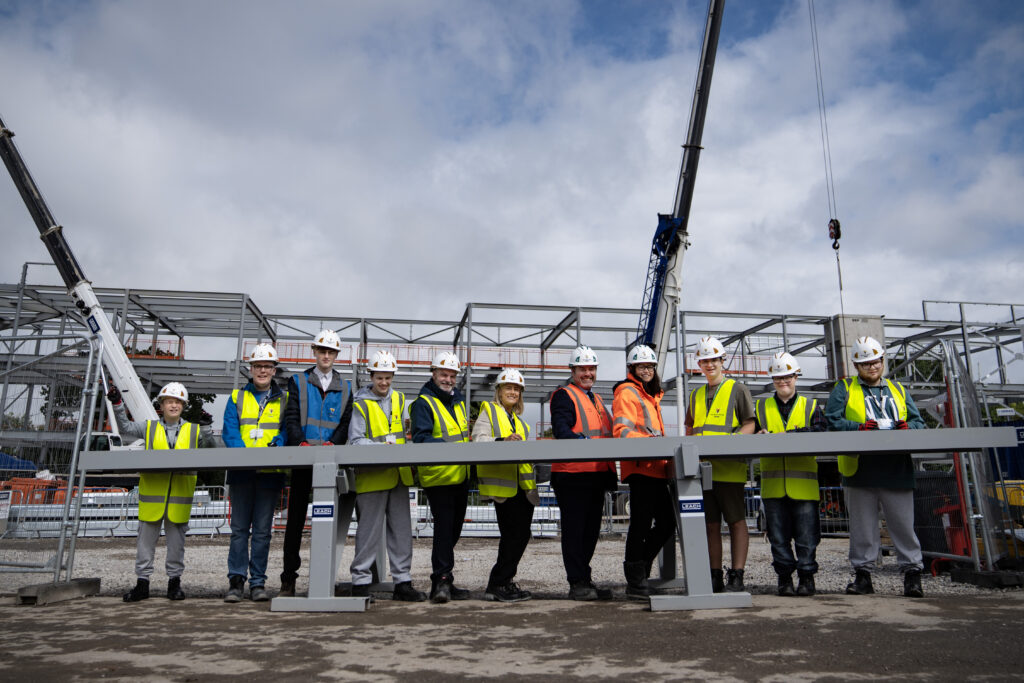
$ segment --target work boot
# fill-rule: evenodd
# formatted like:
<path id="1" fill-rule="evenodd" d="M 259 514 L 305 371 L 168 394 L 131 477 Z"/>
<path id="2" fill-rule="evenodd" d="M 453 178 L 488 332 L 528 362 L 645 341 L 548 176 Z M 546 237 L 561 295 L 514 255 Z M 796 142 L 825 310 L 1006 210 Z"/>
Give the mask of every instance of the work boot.
<path id="1" fill-rule="evenodd" d="M 873 594 L 874 591 L 869 570 L 859 569 L 856 571 L 854 580 L 847 585 L 846 590 L 846 594 L 857 595 Z"/>
<path id="2" fill-rule="evenodd" d="M 281 586 L 277 597 L 295 597 L 295 584 L 296 582 L 294 578 L 287 579 L 282 577 L 281 582 Z"/>
<path id="3" fill-rule="evenodd" d="M 269 600 L 269 595 L 263 584 L 258 586 L 250 586 L 250 599 L 254 602 L 264 602 Z"/>
<path id="4" fill-rule="evenodd" d="M 796 595 L 802 597 L 807 597 L 814 596 L 816 592 L 814 577 L 814 575 L 810 573 L 801 573 L 799 575 L 799 583 L 796 590 Z"/>
<path id="5" fill-rule="evenodd" d="M 741 592 L 745 590 L 744 583 L 744 569 L 731 569 L 727 571 L 728 580 L 724 590 L 731 592 Z"/>
<path id="6" fill-rule="evenodd" d="M 924 598 L 921 582 L 921 570 L 912 570 L 904 573 L 904 596 L 914 598 Z"/>
<path id="7" fill-rule="evenodd" d="M 368 598 L 371 603 L 374 601 L 373 597 L 370 592 L 370 584 L 362 584 L 358 585 L 352 585 L 350 593 L 351 597 Z"/>
<path id="8" fill-rule="evenodd" d="M 531 592 L 520 589 L 516 583 L 509 581 L 507 584 L 501 585 L 488 586 L 485 592 L 485 600 L 504 602 L 509 603 L 530 600 L 532 596 Z"/>
<path id="9" fill-rule="evenodd" d="M 579 601 L 590 601 L 597 600 L 599 596 L 596 588 L 588 581 L 583 581 L 570 584 L 568 598 Z"/>
<path id="10" fill-rule="evenodd" d="M 184 600 L 186 596 L 181 587 L 181 577 L 174 577 L 168 579 L 167 598 L 171 600 Z"/>
<path id="11" fill-rule="evenodd" d="M 449 583 L 449 588 L 452 601 L 462 601 L 469 600 L 471 596 L 471 591 L 467 589 L 456 587 L 453 583 Z"/>
<path id="12" fill-rule="evenodd" d="M 796 591 L 793 584 L 792 574 L 778 575 L 778 582 L 777 593 L 779 596 L 790 597 L 796 596 Z M 801 577 L 801 586 L 802 584 L 803 579 Z"/>
<path id="13" fill-rule="evenodd" d="M 600 600 L 605 601 L 613 599 L 614 594 L 612 589 L 604 588 L 597 587 L 591 580 L 588 585 L 596 591 L 597 599 Z"/>
<path id="14" fill-rule="evenodd" d="M 392 599 L 397 601 L 414 602 L 421 602 L 427 599 L 426 594 L 413 588 L 411 581 L 395 583 L 394 587 Z"/>
<path id="15" fill-rule="evenodd" d="M 149 592 L 150 583 L 148 579 L 138 578 L 136 584 L 131 591 L 127 592 L 123 597 L 123 602 L 135 602 L 148 599 L 150 597 Z"/>
<path id="16" fill-rule="evenodd" d="M 229 577 L 229 588 L 223 600 L 227 603 L 237 603 L 241 601 L 243 597 L 245 579 L 241 576 L 233 575 Z"/>
<path id="17" fill-rule="evenodd" d="M 725 588 L 722 569 L 711 569 L 712 589 L 714 593 L 720 593 L 724 592 Z"/>
<path id="18" fill-rule="evenodd" d="M 443 604 L 448 602 L 451 598 L 451 591 L 452 585 L 448 577 L 442 577 L 432 581 L 432 586 L 430 594 L 430 601 L 436 604 Z"/>
<path id="19" fill-rule="evenodd" d="M 623 569 L 627 585 L 625 593 L 627 598 L 634 599 L 644 600 L 649 598 L 651 594 L 650 588 L 647 580 L 645 563 L 641 561 L 636 561 L 630 562 L 628 561 L 623 563 Z"/>

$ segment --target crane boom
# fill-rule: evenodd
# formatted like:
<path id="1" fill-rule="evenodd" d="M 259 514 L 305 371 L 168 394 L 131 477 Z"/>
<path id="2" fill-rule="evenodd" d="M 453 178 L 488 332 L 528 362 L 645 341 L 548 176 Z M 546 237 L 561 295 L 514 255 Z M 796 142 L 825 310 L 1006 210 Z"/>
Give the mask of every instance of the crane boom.
<path id="1" fill-rule="evenodd" d="M 658 226 L 653 240 L 636 341 L 653 347 L 658 357 L 658 367 L 663 370 L 668 351 L 671 322 L 681 297 L 683 255 L 688 245 L 688 221 L 694 190 L 703 132 L 725 0 L 709 0 L 699 68 L 695 85 L 686 143 L 684 147 L 673 212 L 669 214 L 659 214 Z"/>
<path id="2" fill-rule="evenodd" d="M 7 169 L 39 231 L 40 235 L 72 298 L 90 330 L 101 337 L 103 344 L 103 359 L 111 380 L 121 391 L 123 399 L 135 420 L 154 420 L 158 418 L 149 396 L 123 348 L 99 302 L 90 282 L 86 278 L 65 239 L 62 227 L 56 223 L 12 139 L 14 133 L 8 129 L 0 117 L 0 152 Z"/>

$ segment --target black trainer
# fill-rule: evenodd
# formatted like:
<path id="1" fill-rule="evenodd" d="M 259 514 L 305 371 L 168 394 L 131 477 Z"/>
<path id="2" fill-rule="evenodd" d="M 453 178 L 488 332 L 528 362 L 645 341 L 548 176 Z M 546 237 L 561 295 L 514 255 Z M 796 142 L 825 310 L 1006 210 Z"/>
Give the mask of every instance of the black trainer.
<path id="1" fill-rule="evenodd" d="M 584 581 L 571 584 L 568 594 L 568 598 L 579 601 L 592 601 L 598 599 L 598 593 L 596 588 L 589 582 Z"/>
<path id="2" fill-rule="evenodd" d="M 167 598 L 171 600 L 184 600 L 186 596 L 181 587 L 181 577 L 173 577 L 168 580 L 167 594 Z"/>
<path id="3" fill-rule="evenodd" d="M 123 602 L 135 602 L 148 599 L 150 597 L 149 590 L 150 582 L 146 579 L 138 578 L 136 584 L 131 591 L 127 592 L 123 597 Z"/>
<path id="4" fill-rule="evenodd" d="M 814 596 L 816 592 L 815 583 L 813 574 L 799 574 L 799 583 L 796 590 L 796 595 L 802 597 Z"/>
<path id="5" fill-rule="evenodd" d="M 533 597 L 529 591 L 522 590 L 516 583 L 510 581 L 506 584 L 501 586 L 488 586 L 485 592 L 485 600 L 504 602 L 517 602 L 529 600 Z"/>
<path id="6" fill-rule="evenodd" d="M 427 595 L 421 591 L 415 589 L 410 581 L 395 583 L 394 587 L 392 599 L 397 601 L 416 602 L 421 602 L 427 600 Z"/>
<path id="7" fill-rule="evenodd" d="M 845 590 L 846 594 L 857 595 L 873 594 L 874 592 L 870 572 L 862 569 L 856 570 L 854 581 L 848 584 Z"/>
<path id="8" fill-rule="evenodd" d="M 796 591 L 793 584 L 792 576 L 788 574 L 786 575 L 778 575 L 778 583 L 777 594 L 780 596 L 789 597 L 796 596 Z"/>
<path id="9" fill-rule="evenodd" d="M 904 596 L 914 598 L 924 598 L 921 582 L 921 570 L 913 570 L 904 573 Z"/>

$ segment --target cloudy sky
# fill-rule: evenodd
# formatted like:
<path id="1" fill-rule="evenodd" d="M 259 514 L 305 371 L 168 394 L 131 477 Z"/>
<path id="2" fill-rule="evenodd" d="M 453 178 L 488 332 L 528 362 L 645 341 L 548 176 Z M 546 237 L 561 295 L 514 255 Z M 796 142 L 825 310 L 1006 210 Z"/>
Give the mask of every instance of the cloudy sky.
<path id="1" fill-rule="evenodd" d="M 705 3 L 655 1 L 153 2 L 0 0 L 0 111 L 87 275 L 99 286 L 248 292 L 267 313 L 456 318 L 468 301 L 638 307 L 657 213 L 671 211 L 704 22 Z M 921 2 L 816 0 L 842 246 L 847 312 L 917 316 L 923 298 L 1013 302 L 1024 301 L 1024 2 L 953 0 Z M 838 313 L 835 260 L 827 235 L 828 215 L 806 0 L 772 3 L 730 0 L 726 8 L 690 225 L 692 246 L 686 255 L 684 306 L 689 310 Z M 0 181 L 0 281 L 17 282 L 22 263 L 47 257 L 12 183 Z M 44 269 L 34 269 L 30 281 L 53 279 Z"/>

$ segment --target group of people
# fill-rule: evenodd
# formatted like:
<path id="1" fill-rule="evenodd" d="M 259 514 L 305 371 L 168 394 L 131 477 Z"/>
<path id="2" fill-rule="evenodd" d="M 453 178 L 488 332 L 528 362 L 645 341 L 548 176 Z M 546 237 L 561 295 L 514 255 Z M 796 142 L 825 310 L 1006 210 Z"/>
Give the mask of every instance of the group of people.
<path id="1" fill-rule="evenodd" d="M 496 377 L 493 400 L 483 401 L 471 432 L 465 399 L 456 385 L 461 362 L 453 352 L 441 352 L 432 360 L 430 378 L 411 402 L 391 385 L 398 365 L 390 351 L 378 351 L 368 361 L 370 383 L 354 392 L 334 367 L 342 342 L 333 330 L 323 330 L 311 342 L 316 365 L 291 376 L 284 391 L 274 381 L 279 359 L 272 344 L 257 344 L 250 357 L 251 382 L 232 393 L 225 409 L 222 438 L 227 447 L 338 445 L 392 446 L 407 443 L 453 443 L 527 440 L 531 429 L 522 419 L 525 379 L 519 370 L 507 367 Z M 385 541 L 396 600 L 444 602 L 469 599 L 471 591 L 454 583 L 455 547 L 461 536 L 471 477 L 470 465 L 420 465 L 416 467 L 356 467 L 353 495 L 358 521 L 351 571 L 353 596 L 369 597 L 378 546 Z M 796 391 L 800 366 L 789 352 L 776 353 L 768 368 L 776 393 L 755 404 L 746 386 L 724 376 L 725 346 L 712 336 L 698 341 L 695 357 L 707 383 L 689 393 L 685 425 L 687 435 L 708 435 L 923 428 L 925 423 L 903 386 L 884 377 L 884 348 L 871 337 L 858 338 L 851 355 L 858 375 L 837 382 L 824 408 Z M 550 479 L 560 511 L 562 556 L 571 600 L 611 600 L 613 590 L 594 584 L 590 566 L 600 533 L 606 492 L 617 489 L 619 478 L 629 486 L 630 514 L 623 567 L 628 598 L 645 599 L 659 590 L 649 583 L 653 562 L 676 531 L 675 473 L 670 460 L 622 460 L 618 469 L 613 461 L 552 462 Z M 839 457 L 850 517 L 850 559 L 855 573 L 846 593 L 873 593 L 871 575 L 879 550 L 878 509 L 881 504 L 904 577 L 904 596 L 921 597 L 922 550 L 913 529 L 913 468 L 909 453 L 900 455 Z M 581 345 L 570 355 L 570 380 L 549 397 L 554 439 L 645 438 L 665 436 L 660 406 L 663 395 L 655 351 L 640 344 L 627 352 L 626 377 L 614 386 L 611 413 L 594 389 L 599 361 L 593 349 Z M 817 465 L 813 455 L 761 458 L 761 494 L 780 596 L 814 596 L 819 527 Z M 282 470 L 230 470 L 227 480 L 232 509 L 226 602 L 241 602 L 248 580 L 250 600 L 267 601 L 266 575 L 274 510 L 289 473 Z M 486 600 L 515 603 L 532 597 L 514 581 L 530 538 L 534 507 L 538 504 L 537 477 L 532 462 L 475 465 L 480 496 L 494 504 L 500 539 L 484 594 Z M 136 586 L 123 597 L 130 603 L 148 598 L 155 546 L 162 527 L 167 536 L 168 598 L 183 599 L 184 543 L 196 480 L 195 473 L 144 473 L 140 478 Z M 748 544 L 744 490 L 748 475 L 747 461 L 712 461 L 712 488 L 703 493 L 713 591 L 742 591 Z M 159 392 L 161 415 L 158 421 L 130 422 L 115 388 L 109 394 L 121 433 L 145 438 L 146 449 L 195 448 L 219 445 L 206 428 L 180 419 L 188 397 L 185 387 L 173 381 Z M 294 596 L 301 561 L 299 551 L 312 484 L 310 468 L 292 469 L 279 596 Z M 409 491 L 418 478 L 434 518 L 429 595 L 413 587 L 411 575 L 412 547 Z M 729 526 L 731 569 L 723 572 L 722 519 Z"/>

